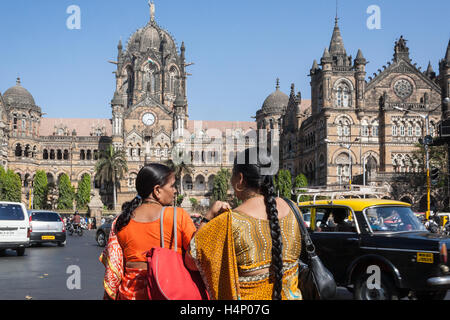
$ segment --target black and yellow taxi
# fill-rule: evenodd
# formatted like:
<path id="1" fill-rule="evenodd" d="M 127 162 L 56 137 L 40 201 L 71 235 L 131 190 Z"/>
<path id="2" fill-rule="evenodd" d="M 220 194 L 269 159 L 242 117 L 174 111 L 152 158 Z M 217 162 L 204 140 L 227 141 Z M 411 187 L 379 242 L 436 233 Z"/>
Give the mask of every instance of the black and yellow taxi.
<path id="1" fill-rule="evenodd" d="M 411 209 L 410 204 L 393 200 L 373 198 L 369 199 L 353 198 L 349 199 L 341 199 L 298 202 L 301 213 L 310 215 L 309 230 L 317 252 L 323 263 L 333 274 L 338 286 L 347 287 L 357 300 L 396 300 L 407 296 L 413 299 L 443 299 L 450 288 L 450 271 L 448 258 L 449 237 L 428 232 Z"/>

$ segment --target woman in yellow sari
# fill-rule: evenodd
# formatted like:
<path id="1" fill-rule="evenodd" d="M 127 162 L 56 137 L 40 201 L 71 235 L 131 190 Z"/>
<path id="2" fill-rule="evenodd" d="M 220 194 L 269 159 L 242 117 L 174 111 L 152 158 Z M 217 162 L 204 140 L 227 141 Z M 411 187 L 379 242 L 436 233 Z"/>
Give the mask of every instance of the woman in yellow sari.
<path id="1" fill-rule="evenodd" d="M 231 181 L 235 194 L 243 203 L 232 211 L 228 210 L 201 227 L 191 240 L 190 253 L 203 277 L 212 299 L 225 300 L 244 299 L 242 300 L 303 299 L 298 288 L 298 261 L 301 250 L 301 233 L 294 214 L 283 200 L 276 197 L 273 181 L 273 175 L 279 168 L 266 151 L 253 148 L 246 150 L 235 159 Z"/>

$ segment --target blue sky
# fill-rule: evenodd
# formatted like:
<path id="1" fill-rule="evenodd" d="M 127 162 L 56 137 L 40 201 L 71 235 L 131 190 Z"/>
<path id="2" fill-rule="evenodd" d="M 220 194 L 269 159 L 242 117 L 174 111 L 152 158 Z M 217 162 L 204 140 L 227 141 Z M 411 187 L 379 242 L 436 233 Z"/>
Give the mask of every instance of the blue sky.
<path id="1" fill-rule="evenodd" d="M 336 0 L 280 0 L 276 1 L 256 0 L 230 0 L 226 1 L 208 0 L 155 0 L 157 22 L 174 36 L 179 47 L 185 41 L 187 61 L 196 63 L 187 69 L 193 75 L 188 78 L 189 117 L 194 120 L 207 120 L 250 121 L 270 93 L 274 91 L 276 78 L 280 78 L 281 90 L 288 94 L 292 82 L 305 99 L 310 98 L 309 71 L 315 58 L 319 61 L 324 49 L 330 42 L 336 10 Z M 0 92 L 4 93 L 9 87 L 14 86 L 16 77 L 21 76 L 23 86 L 29 90 L 48 118 L 111 118 L 110 102 L 115 89 L 114 66 L 106 61 L 116 59 L 118 42 L 121 36 L 125 45 L 131 35 L 149 21 L 149 8 L 146 0 L 13 0 L 1 0 L 0 5 L 0 36 L 2 43 L 0 54 Z M 449 16 L 450 0 L 411 1 L 403 0 L 339 0 L 339 23 L 347 53 L 355 57 L 359 47 L 369 62 L 367 69 L 367 77 L 392 59 L 394 42 L 402 35 L 407 39 L 411 58 L 425 71 L 429 60 L 437 73 L 439 60 L 443 58 L 450 36 Z M 81 10 L 81 30 L 69 30 L 65 24 L 70 15 L 65 12 L 70 5 L 78 5 Z M 381 29 L 369 30 L 367 20 L 371 15 L 366 12 L 370 5 L 377 5 L 381 11 Z"/>

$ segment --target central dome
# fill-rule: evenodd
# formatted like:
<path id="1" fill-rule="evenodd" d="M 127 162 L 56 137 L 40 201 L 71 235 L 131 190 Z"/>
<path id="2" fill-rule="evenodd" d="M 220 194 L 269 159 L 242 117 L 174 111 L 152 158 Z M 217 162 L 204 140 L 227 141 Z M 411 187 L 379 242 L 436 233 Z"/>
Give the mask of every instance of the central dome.
<path id="1" fill-rule="evenodd" d="M 171 51 L 176 50 L 175 42 L 172 36 L 165 30 L 159 27 L 155 21 L 150 21 L 146 26 L 142 28 L 137 30 L 130 38 L 128 45 L 128 50 L 134 51 L 145 52 L 149 49 L 159 51 L 160 49 L 161 43 L 164 39 L 166 42 L 166 48 Z"/>

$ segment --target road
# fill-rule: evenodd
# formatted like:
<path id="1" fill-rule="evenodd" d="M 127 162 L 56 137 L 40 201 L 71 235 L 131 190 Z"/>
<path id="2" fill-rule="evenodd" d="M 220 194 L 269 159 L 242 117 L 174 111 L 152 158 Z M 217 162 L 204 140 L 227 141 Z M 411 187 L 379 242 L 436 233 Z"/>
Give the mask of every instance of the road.
<path id="1" fill-rule="evenodd" d="M 85 231 L 82 237 L 76 236 L 67 236 L 66 247 L 59 247 L 54 244 L 44 244 L 40 246 L 27 248 L 23 257 L 18 257 L 15 251 L 7 250 L 5 256 L 0 257 L 0 282 L 2 286 L 0 293 L 0 300 L 24 300 L 30 297 L 34 300 L 92 300 L 101 299 L 103 295 L 102 281 L 105 269 L 98 259 L 103 249 L 98 247 L 95 241 L 95 230 Z M 80 274 L 80 289 L 78 289 L 75 276 Z M 68 281 L 72 290 L 66 285 Z"/>
<path id="2" fill-rule="evenodd" d="M 0 281 L 2 288 L 0 292 L 0 300 L 24 300 L 28 299 L 39 300 L 98 300 L 103 298 L 103 289 L 102 282 L 105 269 L 98 259 L 103 249 L 97 246 L 95 239 L 95 230 L 84 231 L 83 236 L 67 236 L 67 242 L 65 247 L 59 247 L 53 244 L 46 244 L 36 247 L 27 248 L 23 257 L 18 257 L 15 251 L 7 250 L 5 256 L 0 257 Z M 338 288 L 336 300 L 351 300 L 353 295 L 344 288 Z M 78 272 L 80 276 L 79 287 L 75 279 Z M 450 290 L 445 299 L 450 301 Z"/>

